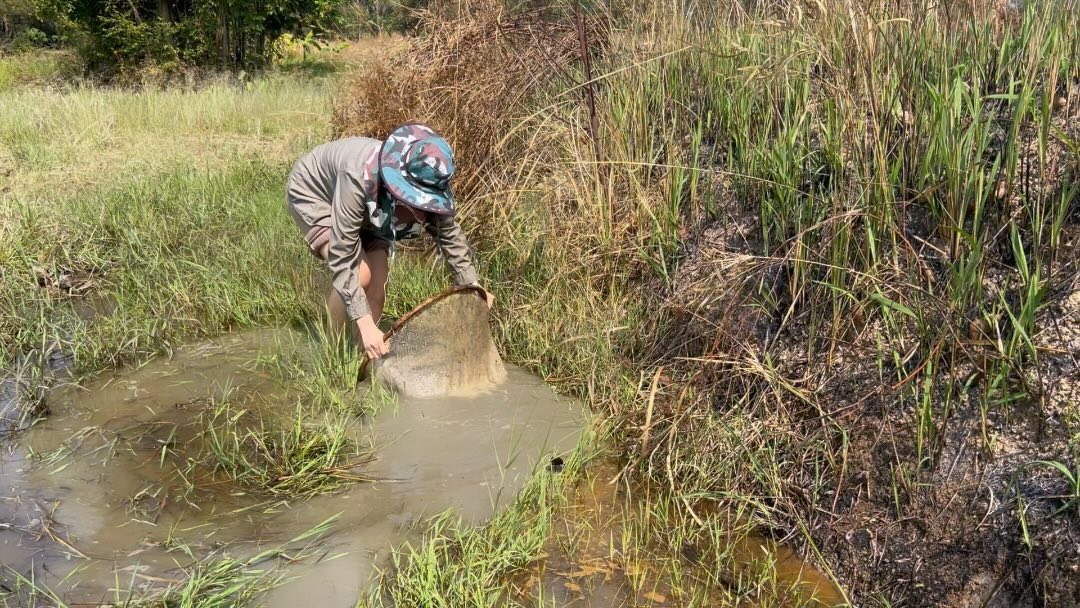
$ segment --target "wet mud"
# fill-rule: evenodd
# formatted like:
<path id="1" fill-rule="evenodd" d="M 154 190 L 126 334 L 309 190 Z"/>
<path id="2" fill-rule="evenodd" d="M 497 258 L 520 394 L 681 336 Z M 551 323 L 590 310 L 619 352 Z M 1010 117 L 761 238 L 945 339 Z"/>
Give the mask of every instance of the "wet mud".
<path id="1" fill-rule="evenodd" d="M 528 605 L 543 597 L 545 604 L 572 608 L 608 608 L 636 606 L 772 606 L 817 608 L 849 605 L 833 581 L 785 545 L 746 530 L 736 522 L 700 504 L 696 509 L 700 521 L 677 521 L 662 504 L 637 494 L 634 488 L 618 482 L 621 475 L 611 461 L 596 464 L 568 494 L 566 504 L 557 511 L 553 535 L 545 547 L 545 558 L 517 580 L 514 587 L 518 599 Z"/>
<path id="2" fill-rule="evenodd" d="M 52 591 L 68 604 L 112 602 L 130 592 L 145 593 L 182 579 L 185 567 L 204 557 L 253 555 L 297 536 L 332 517 L 337 517 L 316 557 L 287 566 L 288 581 L 261 598 L 265 606 L 353 606 L 392 547 L 422 532 L 418 522 L 451 508 L 468 523 L 481 523 L 509 502 L 533 473 L 576 445 L 583 422 L 580 404 L 558 397 L 538 379 L 509 366 L 506 381 L 485 394 L 468 398 L 402 399 L 370 420 L 356 420 L 354 431 L 358 445 L 370 445 L 372 452 L 356 468 L 357 475 L 371 481 L 353 484 L 345 490 L 300 501 L 269 502 L 234 484 L 203 480 L 197 495 L 186 494 L 163 476 L 167 461 L 182 460 L 192 421 L 214 400 L 229 394 L 250 404 L 271 401 L 283 391 L 274 375 L 252 364 L 260 354 L 299 340 L 295 333 L 282 330 L 261 330 L 186 347 L 172 356 L 86 384 L 55 389 L 50 393 L 51 415 L 28 431 L 4 441 L 0 473 L 0 563 Z"/>

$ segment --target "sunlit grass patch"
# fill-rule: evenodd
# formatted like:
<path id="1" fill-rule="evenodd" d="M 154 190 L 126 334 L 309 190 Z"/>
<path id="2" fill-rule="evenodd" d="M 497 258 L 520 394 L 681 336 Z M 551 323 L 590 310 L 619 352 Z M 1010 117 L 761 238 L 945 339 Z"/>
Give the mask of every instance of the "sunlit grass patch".
<path id="1" fill-rule="evenodd" d="M 196 462 L 216 476 L 222 476 L 253 492 L 274 497 L 304 497 L 335 490 L 363 479 L 356 470 L 370 451 L 361 450 L 351 435 L 348 417 L 326 413 L 319 416 L 298 405 L 292 418 L 273 412 L 264 412 L 234 404 L 227 398 L 220 402 L 213 402 L 201 413 L 199 422 L 201 450 Z M 200 472 L 189 467 L 189 473 L 183 477 L 189 480 Z"/>
<path id="2" fill-rule="evenodd" d="M 5 55 L 0 55 L 0 95 L 6 90 L 21 86 L 57 83 L 64 79 L 70 79 L 78 74 L 79 66 L 77 59 L 71 53 L 63 51 L 46 51 L 41 50 Z"/>
<path id="3" fill-rule="evenodd" d="M 189 87 L 130 90 L 80 83 L 61 89 L 14 87 L 0 90 L 0 169 L 6 176 L 0 196 L 21 200 L 62 200 L 94 190 L 107 190 L 132 179 L 172 175 L 180 170 L 215 171 L 239 159 L 256 159 L 265 162 L 288 164 L 327 135 L 327 100 L 334 83 L 331 78 L 301 78 L 275 74 L 239 83 L 223 77 Z"/>
<path id="4" fill-rule="evenodd" d="M 7 270 L 0 278 L 0 339 L 7 355 L 45 348 L 54 343 L 73 355 L 80 371 L 92 371 L 158 353 L 191 339 L 212 336 L 234 329 L 299 322 L 318 314 L 313 285 L 315 267 L 284 210 L 280 182 L 285 172 L 280 165 L 238 161 L 218 173 L 182 172 L 163 178 L 134 179 L 105 194 L 92 194 L 48 206 L 30 204 L 17 207 L 16 227 L 0 246 L 0 259 Z"/>

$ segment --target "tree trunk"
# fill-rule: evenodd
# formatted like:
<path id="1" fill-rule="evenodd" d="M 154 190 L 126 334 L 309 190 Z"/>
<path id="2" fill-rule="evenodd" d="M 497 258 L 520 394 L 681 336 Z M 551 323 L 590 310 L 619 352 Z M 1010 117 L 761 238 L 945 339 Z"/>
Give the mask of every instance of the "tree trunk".
<path id="1" fill-rule="evenodd" d="M 219 26 L 217 35 L 218 41 L 218 57 L 222 66 L 228 65 L 230 46 L 230 40 L 228 32 L 229 21 L 226 16 L 223 9 L 219 8 Z"/>

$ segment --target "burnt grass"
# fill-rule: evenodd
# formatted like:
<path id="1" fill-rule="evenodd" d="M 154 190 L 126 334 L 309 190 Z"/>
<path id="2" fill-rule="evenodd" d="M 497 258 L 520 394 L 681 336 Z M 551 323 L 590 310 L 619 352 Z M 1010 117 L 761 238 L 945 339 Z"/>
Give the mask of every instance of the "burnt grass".
<path id="1" fill-rule="evenodd" d="M 732 494 L 765 496 L 759 529 L 810 554 L 815 546 L 856 605 L 1005 607 L 1080 606 L 1080 504 L 1074 484 L 1048 462 L 1059 462 L 1074 470 L 1078 458 L 1077 405 L 1080 394 L 1080 215 L 1071 213 L 1062 229 L 1062 249 L 1044 271 L 1050 279 L 1034 322 L 1039 358 L 1003 364 L 983 321 L 952 311 L 927 309 L 946 337 L 927 345 L 909 330 L 895 332 L 872 314 L 856 309 L 833 318 L 803 294 L 792 294 L 794 260 L 781 249 L 764 255 L 756 214 L 721 185 L 718 211 L 702 223 L 687 227 L 678 273 L 669 289 L 653 283 L 654 302 L 663 312 L 653 347 L 642 357 L 663 368 L 647 459 L 637 456 L 635 445 L 627 450 L 629 461 L 676 488 L 722 487 Z M 778 479 L 735 471 L 708 478 L 690 467 L 655 465 L 673 451 L 671 438 L 702 447 L 702 454 L 737 450 L 715 458 L 771 453 Z M 986 299 L 1016 300 L 1016 260 L 1002 246 L 986 271 Z M 903 273 L 912 291 L 929 290 L 934 281 L 948 281 L 941 243 L 918 253 L 911 266 L 931 271 Z M 702 438 L 702 420 L 743 420 L 751 418 L 734 442 Z M 913 206 L 908 216 L 910 233 L 930 244 L 936 240 L 923 210 Z M 933 417 L 920 439 L 920 410 L 929 402 Z M 990 383 L 1005 377 L 1008 389 L 999 390 Z"/>
<path id="2" fill-rule="evenodd" d="M 856 606 L 1080 606 L 1080 487 L 1071 476 L 1080 476 L 1080 267 L 1080 216 L 1077 193 L 1080 112 L 1075 81 L 1036 118 L 991 99 L 951 126 L 907 110 L 885 120 L 856 112 L 843 118 L 866 126 L 857 140 L 832 141 L 843 153 L 829 152 L 821 107 L 849 82 L 810 70 L 805 115 L 777 107 L 772 114 L 810 124 L 788 144 L 768 129 L 737 131 L 760 112 L 702 126 L 697 139 L 676 129 L 664 135 L 677 144 L 653 149 L 646 181 L 666 175 L 664 167 L 691 166 L 708 177 L 680 202 L 674 261 L 659 272 L 630 264 L 628 293 L 647 313 L 620 348 L 627 368 L 640 380 L 631 404 L 613 406 L 624 464 L 635 480 L 686 499 L 688 510 L 716 508 L 750 518 L 756 532 L 794 547 L 810 561 L 828 568 Z M 950 136 L 978 122 L 985 128 L 979 145 Z M 943 148 L 969 159 L 953 164 L 924 158 Z M 636 228 L 638 238 L 664 238 L 660 222 Z M 953 177 L 986 179 L 945 194 Z M 784 80 L 765 98 L 775 103 L 794 87 Z M 761 159 L 792 152 L 770 172 Z M 642 193 L 614 178 L 616 195 Z M 1053 207 L 1061 223 L 1038 211 Z M 872 184 L 887 193 L 865 194 Z"/>

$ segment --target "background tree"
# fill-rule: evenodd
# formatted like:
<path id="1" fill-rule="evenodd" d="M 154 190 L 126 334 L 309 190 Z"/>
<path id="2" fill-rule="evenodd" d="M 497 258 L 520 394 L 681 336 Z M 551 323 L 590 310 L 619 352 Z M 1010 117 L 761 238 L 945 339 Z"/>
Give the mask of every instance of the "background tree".
<path id="1" fill-rule="evenodd" d="M 340 7 L 349 0 L 16 0 L 21 2 L 36 1 L 38 14 L 49 13 L 79 34 L 79 48 L 92 69 L 102 72 L 120 71 L 152 64 L 168 69 L 192 66 L 219 68 L 251 68 L 263 65 L 272 58 L 275 41 L 285 34 L 301 37 L 312 35 L 317 37 L 331 32 L 340 21 Z"/>

